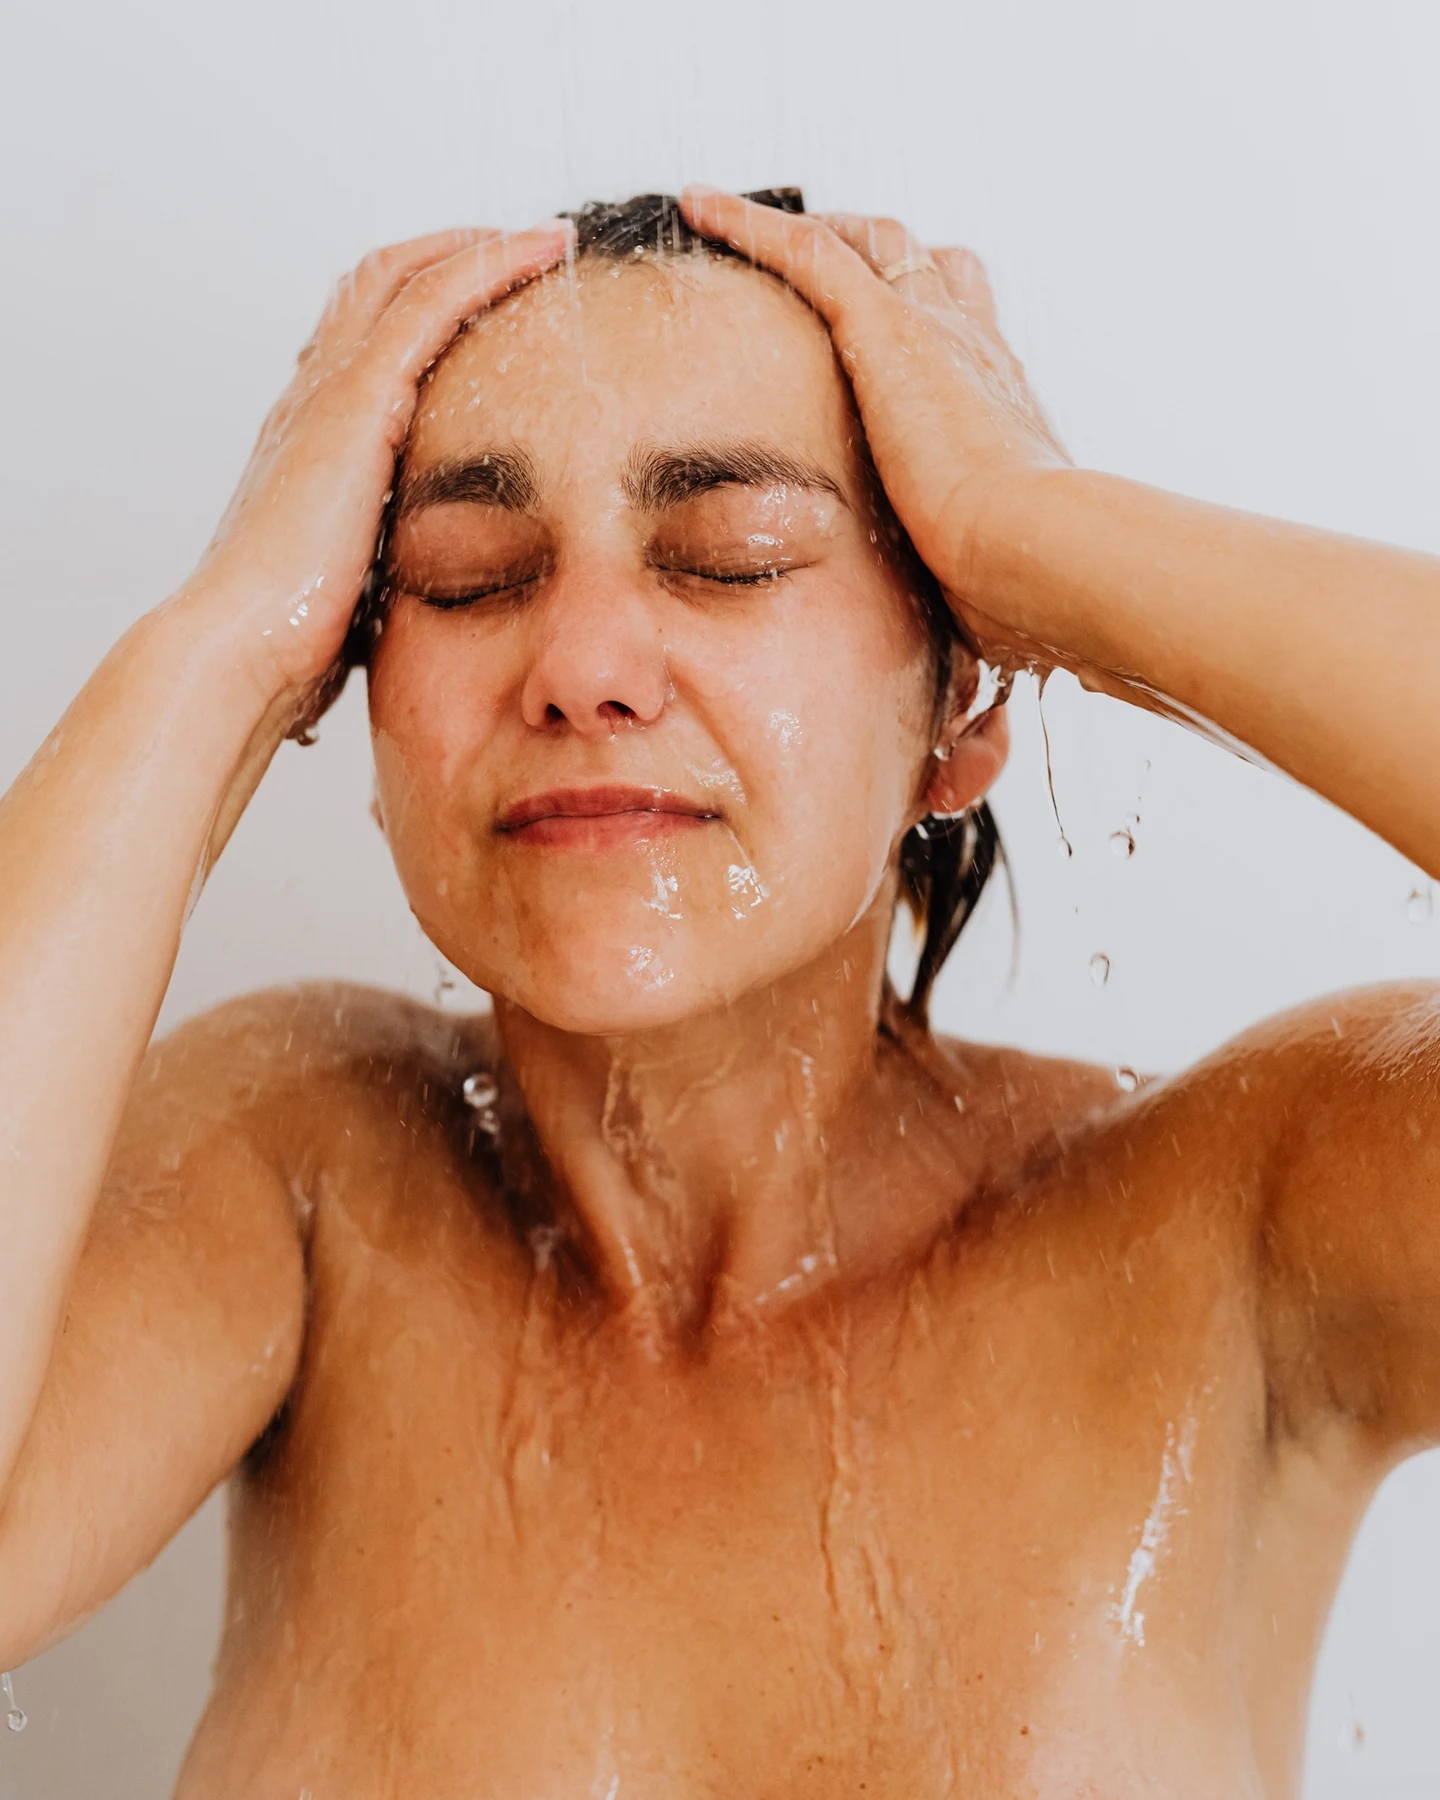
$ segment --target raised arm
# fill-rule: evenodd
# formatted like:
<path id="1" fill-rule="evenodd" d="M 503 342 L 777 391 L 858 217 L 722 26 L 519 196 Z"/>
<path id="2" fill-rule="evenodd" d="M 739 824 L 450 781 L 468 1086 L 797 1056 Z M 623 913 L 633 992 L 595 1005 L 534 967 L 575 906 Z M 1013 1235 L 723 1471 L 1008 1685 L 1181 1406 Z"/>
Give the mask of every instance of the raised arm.
<path id="1" fill-rule="evenodd" d="M 926 251 L 894 221 L 789 215 L 703 190 L 689 190 L 686 210 L 699 229 L 725 239 L 789 281 L 826 319 L 853 384 L 880 477 L 899 517 L 990 660 L 1070 667 L 1088 684 L 1219 730 L 1337 803 L 1431 872 L 1440 869 L 1440 560 L 1214 507 L 1069 466 L 997 328 L 992 301 L 979 264 L 966 251 Z"/>
<path id="2" fill-rule="evenodd" d="M 226 1229 L 196 1231 L 189 1274 L 155 1251 L 146 1144 L 163 1161 L 176 1134 L 147 1128 L 153 1093 L 132 1103 L 132 1090 L 168 981 L 190 903 L 283 736 L 323 702 L 374 547 L 395 460 L 416 404 L 417 382 L 466 317 L 563 255 L 569 228 L 555 225 L 509 238 L 477 231 L 440 234 L 372 257 L 342 286 L 263 433 L 237 497 L 200 569 L 180 594 L 142 620 L 117 644 L 0 805 L 0 1346 L 0 1565 L 23 1489 L 34 1489 L 32 1426 L 55 1359 L 57 1333 L 73 1288 L 83 1242 L 110 1234 L 107 1268 L 119 1254 L 130 1258 L 106 1292 L 133 1295 L 134 1339 L 185 1340 L 174 1313 L 211 1304 L 215 1280 L 249 1283 L 284 1262 L 284 1248 L 244 1239 L 243 1255 L 221 1255 Z M 225 1359 L 254 1360 L 278 1327 L 263 1304 L 233 1342 L 217 1337 L 214 1403 L 236 1408 L 210 1435 L 230 1447 L 255 1419 L 257 1399 Z M 266 1175 L 235 1143 L 219 1153 L 202 1178 L 264 1186 Z M 133 1346 L 120 1326 L 96 1339 L 91 1377 L 103 1385 Z M 249 1211 L 261 1231 L 284 1231 L 285 1210 L 259 1197 Z M 9 1564 L 0 1591 L 0 1639 L 9 1609 L 24 1607 Z M 75 1390 L 88 1376 L 70 1367 L 69 1417 L 89 1416 Z M 77 1452 L 63 1430 L 45 1435 L 45 1455 Z M 116 1203 L 91 1222 L 110 1169 Z M 176 1470 L 160 1457 L 154 1479 L 173 1481 Z M 240 1293 L 232 1316 L 249 1317 Z"/>
<path id="3" fill-rule="evenodd" d="M 695 189 L 685 202 L 692 221 L 782 275 L 823 314 L 852 380 L 880 476 L 897 514 L 983 652 L 1009 666 L 1068 666 L 1090 685 L 1220 731 L 1327 796 L 1440 877 L 1440 560 L 1196 503 L 1068 465 L 1003 341 L 981 268 L 965 251 L 927 251 L 894 221 L 791 216 Z M 1186 1080 L 1200 1165 L 1220 1142 L 1236 1146 L 1257 1192 L 1255 1262 L 1271 1398 L 1281 1432 L 1343 1417 L 1371 1450 L 1370 1469 L 1440 1435 L 1440 988 L 1420 983 L 1325 999 L 1250 1032 Z"/>

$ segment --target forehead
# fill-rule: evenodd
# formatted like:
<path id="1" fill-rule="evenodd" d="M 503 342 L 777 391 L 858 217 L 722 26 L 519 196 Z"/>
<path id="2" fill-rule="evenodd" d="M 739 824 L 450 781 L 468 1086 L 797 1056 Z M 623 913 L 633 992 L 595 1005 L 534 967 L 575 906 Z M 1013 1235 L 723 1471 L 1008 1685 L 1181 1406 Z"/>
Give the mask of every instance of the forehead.
<path id="1" fill-rule="evenodd" d="M 575 271 L 556 270 L 488 310 L 469 326 L 433 371 L 412 431 L 406 462 L 413 469 L 452 458 L 479 443 L 520 442 L 539 462 L 613 461 L 624 457 L 636 443 L 759 438 L 818 459 L 844 477 L 855 463 L 854 411 L 825 326 L 805 303 L 775 279 L 741 263 L 706 256 L 675 261 L 582 259 Z"/>

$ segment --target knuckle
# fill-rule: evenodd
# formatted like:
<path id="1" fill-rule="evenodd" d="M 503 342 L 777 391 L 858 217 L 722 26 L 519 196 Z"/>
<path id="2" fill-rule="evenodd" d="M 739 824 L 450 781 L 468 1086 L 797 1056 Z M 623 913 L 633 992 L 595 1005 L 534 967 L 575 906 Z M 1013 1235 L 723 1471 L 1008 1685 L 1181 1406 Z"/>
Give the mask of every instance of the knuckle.
<path id="1" fill-rule="evenodd" d="M 387 271 L 387 251 L 383 249 L 374 249 L 367 253 L 356 266 L 353 272 L 352 279 L 357 285 L 369 287 Z"/>
<path id="2" fill-rule="evenodd" d="M 391 310 L 414 301 L 423 305 L 446 288 L 450 272 L 444 263 L 434 263 L 413 272 L 400 284 L 391 302 Z"/>
<path id="3" fill-rule="evenodd" d="M 316 329 L 316 336 L 320 335 L 344 315 L 354 302 L 356 291 L 356 274 L 353 269 L 343 274 L 333 283 Z"/>
<path id="4" fill-rule="evenodd" d="M 367 253 L 356 267 L 353 278 L 357 286 L 366 292 L 391 284 L 404 267 L 406 260 L 406 247 L 402 245 L 389 245 L 374 249 Z"/>

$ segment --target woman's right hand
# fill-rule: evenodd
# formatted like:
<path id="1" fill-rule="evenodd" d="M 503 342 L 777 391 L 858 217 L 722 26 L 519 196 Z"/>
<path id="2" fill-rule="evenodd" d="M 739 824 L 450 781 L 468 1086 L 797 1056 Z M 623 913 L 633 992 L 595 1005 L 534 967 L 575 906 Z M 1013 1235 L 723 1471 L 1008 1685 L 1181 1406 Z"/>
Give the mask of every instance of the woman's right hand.
<path id="1" fill-rule="evenodd" d="M 189 904 L 286 729 L 320 709 L 371 559 L 423 374 L 466 319 L 566 254 L 570 228 L 558 221 L 513 237 L 471 230 L 426 238 L 370 257 L 342 285 L 263 432 L 238 493 L 198 571 L 167 605 L 139 620 L 102 662 L 0 806 L 0 1242 L 0 1658 L 33 1653 L 64 1618 L 78 1618 L 114 1587 L 116 1566 L 140 1567 L 169 1530 L 163 1510 L 207 1490 L 277 1397 L 263 1391 L 277 1346 L 303 1315 L 303 1280 L 292 1216 L 282 1192 L 260 1193 L 237 1240 L 223 1196 L 214 1238 L 186 1238 L 167 1211 L 184 1181 L 138 1112 L 128 1175 L 111 1166 L 139 1068 L 169 981 Z M 83 1479 L 73 1451 L 91 1418 L 90 1455 L 105 1460 L 118 1416 L 151 1380 L 136 1362 L 120 1388 L 105 1383 L 114 1359 L 83 1348 L 114 1340 L 93 1297 L 104 1279 L 118 1280 L 136 1343 L 176 1345 L 149 1367 L 192 1377 L 183 1470 L 166 1472 L 164 1445 L 176 1443 L 173 1387 L 148 1428 L 135 1413 L 129 1435 L 147 1446 L 148 1500 L 138 1472 L 120 1509 L 75 1551 Z M 136 1272 L 107 1259 L 139 1226 L 111 1227 L 80 1290 L 72 1282 L 107 1180 L 119 1214 L 131 1201 L 158 1232 L 159 1284 L 135 1310 Z M 172 1116 L 183 1089 L 146 1082 L 149 1104 Z M 68 1340 L 78 1362 L 56 1357 L 72 1299 L 86 1322 Z M 225 1140 L 211 1113 L 195 1144 Z"/>
<path id="2" fill-rule="evenodd" d="M 468 318 L 565 257 L 574 228 L 557 219 L 516 235 L 476 229 L 436 233 L 373 253 L 340 283 L 312 338 L 300 354 L 294 378 L 266 420 L 241 483 L 202 562 L 170 606 L 202 619 L 203 632 L 223 625 L 268 709 L 290 710 L 290 724 L 319 716 L 375 549 L 396 462 L 417 404 L 419 382 Z"/>

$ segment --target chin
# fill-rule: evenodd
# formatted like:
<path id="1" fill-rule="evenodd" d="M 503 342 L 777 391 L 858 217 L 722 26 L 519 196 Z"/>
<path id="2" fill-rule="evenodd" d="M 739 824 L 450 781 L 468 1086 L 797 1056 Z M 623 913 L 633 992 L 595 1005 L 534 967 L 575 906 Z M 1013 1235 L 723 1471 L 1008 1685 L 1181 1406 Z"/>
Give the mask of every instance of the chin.
<path id="1" fill-rule="evenodd" d="M 628 980 L 604 979 L 604 972 L 594 972 L 590 980 L 510 982 L 494 991 L 507 1001 L 553 1029 L 580 1036 L 619 1037 L 643 1034 L 673 1026 L 707 1009 L 707 1003 L 691 984 L 676 980 L 649 989 Z"/>
<path id="2" fill-rule="evenodd" d="M 592 959 L 575 957 L 509 972 L 492 990 L 552 1028 L 589 1036 L 624 1036 L 662 1029 L 724 1004 L 730 992 L 717 992 L 713 984 L 698 979 L 686 959 L 666 954 L 656 946 L 633 944 L 622 948 L 612 946 Z"/>
<path id="3" fill-rule="evenodd" d="M 592 912 L 586 919 L 557 921 L 510 936 L 507 942 L 458 945 L 450 933 L 428 932 L 450 961 L 477 985 L 555 1029 L 591 1036 L 622 1036 L 660 1029 L 722 1007 L 781 970 L 755 966 L 760 943 L 729 920 L 686 920 L 684 926 L 658 930 L 649 914 L 638 928 L 633 920 L 597 921 Z"/>

